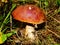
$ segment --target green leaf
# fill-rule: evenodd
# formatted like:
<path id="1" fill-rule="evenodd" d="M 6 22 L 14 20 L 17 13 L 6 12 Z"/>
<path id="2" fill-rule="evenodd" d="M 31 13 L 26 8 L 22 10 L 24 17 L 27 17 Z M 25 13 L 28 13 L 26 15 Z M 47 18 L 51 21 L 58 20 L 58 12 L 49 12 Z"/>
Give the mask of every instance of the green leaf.
<path id="1" fill-rule="evenodd" d="M 56 5 L 59 6 L 60 6 L 60 0 L 56 0 Z"/>
<path id="2" fill-rule="evenodd" d="M 8 37 L 12 36 L 13 33 L 7 33 L 6 36 Z"/>
<path id="3" fill-rule="evenodd" d="M 47 1 L 45 1 L 44 4 L 46 7 L 49 5 Z"/>
<path id="4" fill-rule="evenodd" d="M 11 32 L 14 34 L 18 32 L 13 29 Z"/>
<path id="5" fill-rule="evenodd" d="M 2 38 L 3 44 L 7 39 L 7 38 L 6 34 L 2 34 Z"/>
<path id="6" fill-rule="evenodd" d="M 9 37 L 14 33 L 9 33 L 7 34 L 2 34 L 2 42 L 4 43 L 7 39 Z"/>

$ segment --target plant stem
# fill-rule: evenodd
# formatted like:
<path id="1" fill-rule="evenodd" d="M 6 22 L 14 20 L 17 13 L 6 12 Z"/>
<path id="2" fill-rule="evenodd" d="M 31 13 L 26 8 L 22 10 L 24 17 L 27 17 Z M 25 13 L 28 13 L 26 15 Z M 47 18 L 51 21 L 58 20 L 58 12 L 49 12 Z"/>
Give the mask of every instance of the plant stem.
<path id="1" fill-rule="evenodd" d="M 12 16 L 10 14 L 10 29 L 12 32 Z"/>

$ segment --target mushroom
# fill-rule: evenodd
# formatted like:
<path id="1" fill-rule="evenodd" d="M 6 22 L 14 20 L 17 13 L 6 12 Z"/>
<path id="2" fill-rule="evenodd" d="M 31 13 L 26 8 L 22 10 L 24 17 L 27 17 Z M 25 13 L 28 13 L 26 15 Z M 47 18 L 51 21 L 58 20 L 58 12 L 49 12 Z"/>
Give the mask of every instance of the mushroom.
<path id="1" fill-rule="evenodd" d="M 26 5 L 21 5 L 16 8 L 12 13 L 13 16 L 15 20 L 17 20 L 23 22 L 29 23 L 35 25 L 36 28 L 37 26 L 37 24 L 41 24 L 41 23 L 45 22 L 45 16 L 43 10 L 34 5 L 28 4 Z M 32 32 L 36 31 L 33 29 L 35 28 L 29 25 L 26 25 L 26 27 L 25 36 L 26 36 L 31 39 L 34 40 L 35 38 L 33 33 Z"/>

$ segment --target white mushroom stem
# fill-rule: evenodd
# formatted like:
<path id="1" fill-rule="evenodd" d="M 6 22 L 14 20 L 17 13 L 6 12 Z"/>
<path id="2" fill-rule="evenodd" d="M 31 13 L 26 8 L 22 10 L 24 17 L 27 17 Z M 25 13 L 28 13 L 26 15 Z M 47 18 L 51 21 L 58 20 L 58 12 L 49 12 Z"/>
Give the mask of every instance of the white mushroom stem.
<path id="1" fill-rule="evenodd" d="M 34 28 L 38 28 L 37 24 L 33 25 L 36 27 Z"/>
<path id="2" fill-rule="evenodd" d="M 34 27 L 30 26 L 27 25 L 26 28 L 25 36 L 32 40 L 36 39 L 35 38 L 34 34 L 32 33 L 35 32 Z"/>

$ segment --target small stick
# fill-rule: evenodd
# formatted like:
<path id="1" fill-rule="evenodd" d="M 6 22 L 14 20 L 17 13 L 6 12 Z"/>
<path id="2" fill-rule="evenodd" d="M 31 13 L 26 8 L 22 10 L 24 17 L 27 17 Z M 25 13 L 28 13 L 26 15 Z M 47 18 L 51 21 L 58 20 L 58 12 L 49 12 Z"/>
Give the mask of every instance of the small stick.
<path id="1" fill-rule="evenodd" d="M 50 17 L 56 21 L 58 21 L 56 22 L 60 24 L 60 21 L 59 21 L 53 17 L 49 15 Z"/>
<path id="2" fill-rule="evenodd" d="M 56 37 L 60 38 L 60 36 L 54 32 L 48 29 L 48 31 L 55 35 Z"/>
<path id="3" fill-rule="evenodd" d="M 12 32 L 12 16 L 10 14 L 10 29 Z"/>

